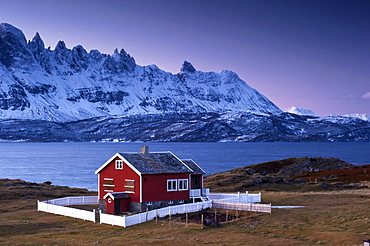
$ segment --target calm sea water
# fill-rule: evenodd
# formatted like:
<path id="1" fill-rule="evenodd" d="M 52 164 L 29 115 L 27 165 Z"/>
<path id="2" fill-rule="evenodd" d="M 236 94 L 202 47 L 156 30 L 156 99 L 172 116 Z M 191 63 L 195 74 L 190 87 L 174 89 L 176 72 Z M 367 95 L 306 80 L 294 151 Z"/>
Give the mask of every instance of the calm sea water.
<path id="1" fill-rule="evenodd" d="M 139 152 L 139 148 L 144 143 L 0 143 L 0 178 L 21 179 L 31 182 L 39 182 L 50 181 L 54 184 L 72 187 L 82 187 L 91 190 L 97 190 L 97 176 L 93 173 L 112 156 L 118 152 Z M 340 143 L 333 143 L 145 143 L 152 152 L 165 151 L 170 151 L 182 159 L 192 159 L 202 167 L 208 174 L 253 164 L 292 157 L 301 157 L 305 156 L 312 157 L 336 157 L 351 163 L 359 165 L 370 164 L 370 142 Z"/>

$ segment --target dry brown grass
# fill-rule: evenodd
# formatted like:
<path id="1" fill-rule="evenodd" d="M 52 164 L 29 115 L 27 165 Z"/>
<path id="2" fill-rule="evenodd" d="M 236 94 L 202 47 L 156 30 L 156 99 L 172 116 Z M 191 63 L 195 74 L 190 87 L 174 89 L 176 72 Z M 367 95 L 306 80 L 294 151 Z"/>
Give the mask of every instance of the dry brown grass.
<path id="1" fill-rule="evenodd" d="M 20 196 L 22 189 L 13 188 L 17 191 L 18 196 L 13 199 L 0 199 L 0 245 L 145 245 L 200 245 L 204 244 L 221 245 L 340 245 L 363 245 L 363 239 L 370 239 L 370 189 L 345 191 L 317 192 L 298 193 L 294 192 L 263 192 L 263 203 L 271 203 L 275 205 L 303 205 L 305 208 L 285 209 L 273 209 L 272 214 L 254 214 L 244 213 L 242 219 L 222 224 L 220 228 L 212 226 L 202 229 L 199 224 L 191 224 L 186 228 L 184 223 L 180 222 L 179 217 L 173 216 L 170 225 L 167 219 L 161 219 L 158 224 L 153 221 L 126 228 L 107 225 L 102 225 L 71 218 L 36 211 L 36 199 Z M 53 186 L 46 186 L 45 196 L 39 196 L 41 200 L 51 195 L 52 189 L 58 190 L 60 188 Z M 76 194 L 76 189 L 68 194 L 67 189 L 63 192 L 67 195 Z M 0 190 L 2 193 L 5 187 L 10 192 L 9 187 L 1 186 Z M 30 192 L 26 188 L 24 192 Z M 81 195 L 80 189 L 77 194 Z M 87 195 L 92 195 L 86 191 Z"/>

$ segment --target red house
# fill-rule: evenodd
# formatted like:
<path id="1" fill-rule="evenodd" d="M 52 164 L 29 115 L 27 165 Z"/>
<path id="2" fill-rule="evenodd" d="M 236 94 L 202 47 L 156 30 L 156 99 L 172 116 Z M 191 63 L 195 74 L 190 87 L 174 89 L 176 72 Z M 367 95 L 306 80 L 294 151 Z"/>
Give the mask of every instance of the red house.
<path id="1" fill-rule="evenodd" d="M 118 214 L 129 211 L 140 212 L 152 209 L 163 207 L 174 204 L 179 204 L 193 201 L 198 198 L 202 200 L 203 176 L 205 173 L 193 160 L 181 160 L 170 152 L 163 152 L 149 153 L 149 146 L 141 146 L 140 153 L 117 153 L 99 168 L 94 174 L 98 174 L 98 193 L 102 210 L 110 214 Z"/>

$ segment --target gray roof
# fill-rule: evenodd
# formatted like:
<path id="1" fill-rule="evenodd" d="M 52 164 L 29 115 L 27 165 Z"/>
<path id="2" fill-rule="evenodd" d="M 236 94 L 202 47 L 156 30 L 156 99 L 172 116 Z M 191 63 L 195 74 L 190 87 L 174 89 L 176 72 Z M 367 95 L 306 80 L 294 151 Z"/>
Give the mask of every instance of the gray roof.
<path id="1" fill-rule="evenodd" d="M 125 159 L 142 174 L 149 174 L 170 173 L 192 173 L 194 170 L 189 169 L 185 164 L 174 155 L 170 152 L 164 152 L 162 153 L 149 153 L 147 157 L 140 153 L 118 153 Z"/>
<path id="2" fill-rule="evenodd" d="M 193 160 L 189 159 L 185 160 L 182 160 L 189 168 L 193 170 L 193 174 L 205 174 L 204 170 L 199 167 Z"/>
<path id="3" fill-rule="evenodd" d="M 110 193 L 107 193 L 104 198 L 107 196 L 110 196 L 114 199 L 130 198 L 130 195 L 128 193 L 124 192 L 114 192 Z"/>

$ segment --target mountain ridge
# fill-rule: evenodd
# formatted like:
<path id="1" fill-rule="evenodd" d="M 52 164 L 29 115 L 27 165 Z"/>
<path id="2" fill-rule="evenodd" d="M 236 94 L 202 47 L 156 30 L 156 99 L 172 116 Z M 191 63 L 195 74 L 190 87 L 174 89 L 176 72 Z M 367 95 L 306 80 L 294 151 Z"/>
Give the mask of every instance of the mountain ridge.
<path id="1" fill-rule="evenodd" d="M 59 41 L 54 50 L 44 48 L 44 44 L 38 32 L 33 39 L 27 43 L 23 33 L 18 29 L 8 24 L 1 24 L 0 55 L 0 74 L 2 78 L 2 83 L 0 87 L 0 118 L 9 118 L 43 120 L 62 122 L 85 119 L 94 117 L 135 114 L 140 113 L 169 113 L 173 112 L 182 113 L 241 111 L 246 111 L 268 113 L 281 113 L 279 108 L 256 90 L 250 87 L 233 72 L 225 70 L 218 73 L 197 71 L 190 62 L 184 61 L 179 74 L 174 74 L 163 71 L 154 65 L 144 66 L 137 65 L 134 59 L 123 49 L 114 51 L 112 55 L 103 54 L 96 50 L 92 50 L 88 53 L 80 44 L 68 50 L 64 41 Z"/>
<path id="2" fill-rule="evenodd" d="M 193 141 L 216 142 L 299 141 L 370 141 L 370 121 L 364 115 L 319 117 L 314 115 L 302 115 L 283 112 L 266 97 L 251 87 L 234 72 L 225 69 L 217 73 L 199 71 L 189 62 L 185 60 L 178 74 L 174 74 L 162 70 L 155 65 L 141 66 L 136 64 L 135 59 L 124 50 L 115 49 L 112 55 L 103 54 L 96 50 L 86 51 L 80 44 L 69 50 L 63 40 L 59 41 L 54 50 L 46 49 L 39 33 L 35 35 L 31 41 L 27 41 L 22 31 L 9 24 L 2 23 L 0 27 L 0 141 L 34 141 L 38 142 L 61 141 L 112 141 L 129 142 L 152 141 L 172 141 L 176 142 Z"/>

